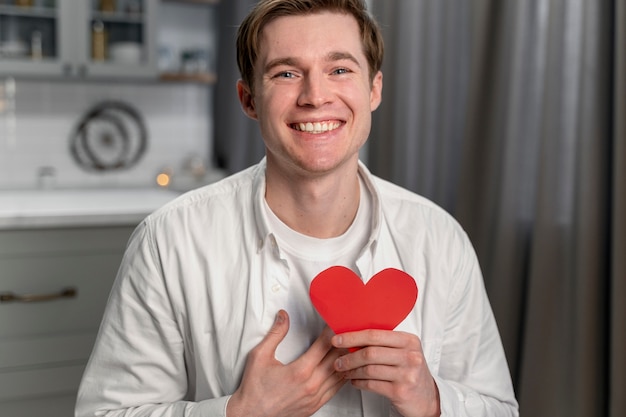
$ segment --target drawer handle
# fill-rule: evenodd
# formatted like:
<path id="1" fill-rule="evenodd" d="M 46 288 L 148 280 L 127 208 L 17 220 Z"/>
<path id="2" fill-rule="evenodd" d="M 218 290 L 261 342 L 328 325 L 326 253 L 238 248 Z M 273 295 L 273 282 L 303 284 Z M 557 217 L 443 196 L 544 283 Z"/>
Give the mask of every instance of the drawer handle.
<path id="1" fill-rule="evenodd" d="M 77 290 L 74 288 L 67 288 L 57 293 L 47 294 L 29 294 L 19 295 L 9 292 L 0 293 L 0 302 L 17 302 L 26 303 L 47 301 L 65 298 L 74 298 L 77 294 Z"/>

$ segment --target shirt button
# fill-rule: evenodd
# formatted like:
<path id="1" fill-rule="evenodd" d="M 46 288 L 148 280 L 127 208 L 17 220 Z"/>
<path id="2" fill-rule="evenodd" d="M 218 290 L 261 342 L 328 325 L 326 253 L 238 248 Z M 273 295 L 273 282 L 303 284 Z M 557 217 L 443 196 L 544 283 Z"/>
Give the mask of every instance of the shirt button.
<path id="1" fill-rule="evenodd" d="M 279 292 L 281 289 L 282 288 L 280 284 L 274 284 L 271 289 L 275 293 Z"/>

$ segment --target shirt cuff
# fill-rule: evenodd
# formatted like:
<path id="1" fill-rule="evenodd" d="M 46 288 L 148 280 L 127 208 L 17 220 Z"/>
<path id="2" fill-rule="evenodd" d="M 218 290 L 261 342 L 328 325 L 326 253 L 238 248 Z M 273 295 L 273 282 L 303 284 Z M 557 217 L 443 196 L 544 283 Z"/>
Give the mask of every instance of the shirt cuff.
<path id="1" fill-rule="evenodd" d="M 221 397 L 208 400 L 204 400 L 197 403 L 196 411 L 198 416 L 207 416 L 222 417 L 226 417 L 226 410 L 228 402 L 232 396 L 227 396 Z"/>

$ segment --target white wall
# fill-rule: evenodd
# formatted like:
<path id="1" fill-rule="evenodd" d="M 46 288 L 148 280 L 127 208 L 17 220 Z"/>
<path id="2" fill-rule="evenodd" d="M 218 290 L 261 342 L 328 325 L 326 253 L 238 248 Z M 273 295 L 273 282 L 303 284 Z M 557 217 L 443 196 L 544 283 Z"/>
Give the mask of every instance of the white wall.
<path id="1" fill-rule="evenodd" d="M 38 172 L 43 167 L 52 167 L 55 172 L 54 181 L 57 187 L 123 187 L 152 185 L 157 172 L 167 166 L 179 171 L 186 159 L 194 155 L 199 155 L 206 161 L 211 159 L 212 125 L 209 87 L 190 84 L 169 84 L 157 83 L 135 84 L 128 82 L 109 84 L 92 82 L 88 83 L 77 83 L 38 81 L 15 81 L 15 95 L 11 94 L 11 80 L 0 78 L 0 189 L 38 187 Z M 122 100 L 132 105 L 143 115 L 149 133 L 148 148 L 140 162 L 129 170 L 97 173 L 85 171 L 73 159 L 69 150 L 70 136 L 84 113 L 93 105 L 104 99 Z"/>

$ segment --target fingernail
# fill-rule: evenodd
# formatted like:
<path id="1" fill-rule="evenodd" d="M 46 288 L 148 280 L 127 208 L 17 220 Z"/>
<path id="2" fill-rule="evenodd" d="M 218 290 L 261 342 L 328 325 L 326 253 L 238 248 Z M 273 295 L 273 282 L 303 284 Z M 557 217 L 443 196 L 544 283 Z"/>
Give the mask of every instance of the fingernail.
<path id="1" fill-rule="evenodd" d="M 275 318 L 275 324 L 280 324 L 284 322 L 285 320 L 284 315 L 279 312 L 278 312 Z"/>
<path id="2" fill-rule="evenodd" d="M 343 340 L 342 336 L 338 335 L 336 336 L 335 337 L 335 345 L 337 346 L 341 346 L 343 342 Z"/>
<path id="3" fill-rule="evenodd" d="M 335 362 L 335 367 L 337 370 L 341 370 L 343 366 L 343 362 L 341 358 L 338 358 Z"/>

